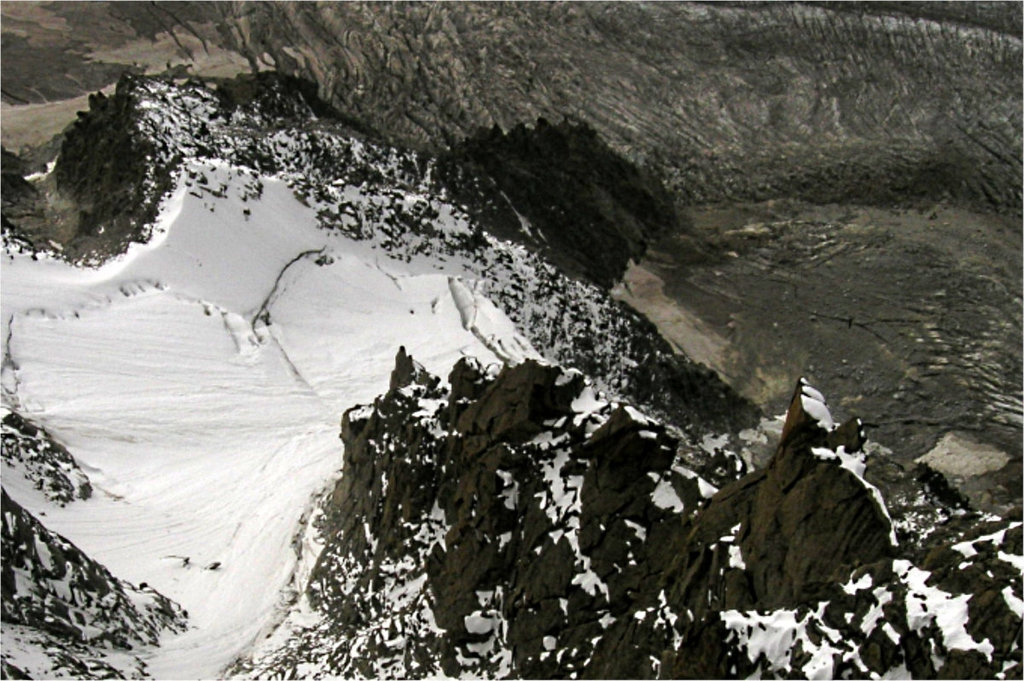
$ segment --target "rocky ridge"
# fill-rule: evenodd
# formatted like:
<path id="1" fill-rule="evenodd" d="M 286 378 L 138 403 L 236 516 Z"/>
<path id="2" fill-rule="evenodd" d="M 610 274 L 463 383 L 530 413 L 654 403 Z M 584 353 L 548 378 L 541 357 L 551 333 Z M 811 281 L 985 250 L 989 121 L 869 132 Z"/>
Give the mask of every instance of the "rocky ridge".
<path id="1" fill-rule="evenodd" d="M 132 651 L 140 647 L 155 645 L 164 631 L 183 631 L 187 615 L 178 605 L 143 583 L 137 586 L 119 578 L 64 537 L 48 529 L 40 520 L 9 496 L 8 489 L 27 494 L 26 487 L 57 506 L 83 502 L 92 496 L 92 485 L 71 454 L 49 432 L 14 412 L 8 412 L 2 420 L 2 454 L 4 477 L 2 496 L 2 611 L 5 633 L 2 669 L 4 678 L 48 678 L 66 676 L 81 678 L 145 677 L 146 662 Z"/>
<path id="2" fill-rule="evenodd" d="M 139 677 L 145 674 L 146 663 L 129 652 L 136 647 L 156 644 L 163 630 L 184 630 L 186 615 L 176 604 L 144 584 L 136 586 L 115 577 L 101 564 L 92 559 L 63 537 L 51 531 L 2 490 L 3 621 L 11 636 L 5 639 L 2 663 L 4 678 L 46 678 L 66 675 L 81 678 Z"/>
<path id="3" fill-rule="evenodd" d="M 48 432 L 14 412 L 9 412 L 3 417 L 0 433 L 2 444 L 0 451 L 4 465 L 5 476 L 16 475 L 24 478 L 31 486 L 40 491 L 50 500 L 62 506 L 77 499 L 88 499 L 92 493 L 92 487 L 86 475 L 65 447 L 55 440 Z"/>
<path id="4" fill-rule="evenodd" d="M 542 118 L 533 125 L 520 124 L 505 132 L 497 126 L 459 143 L 441 157 L 439 168 L 443 183 L 468 210 L 496 236 L 522 241 L 541 252 L 564 272 L 591 280 L 604 288 L 611 288 L 621 277 L 631 259 L 640 259 L 653 237 L 678 230 L 682 224 L 670 195 L 652 173 L 642 170 L 611 150 L 588 124 L 568 121 L 552 124 Z"/>
<path id="5" fill-rule="evenodd" d="M 95 115 L 83 116 L 61 165 L 69 177 L 101 164 L 83 144 L 91 135 L 110 139 L 104 144 L 157 149 L 153 170 L 94 183 L 82 191 L 89 196 L 144 196 L 143 206 L 154 206 L 184 164 L 228 158 L 247 173 L 251 196 L 259 196 L 259 174 L 284 172 L 304 199 L 317 207 L 324 227 L 375 242 L 401 257 L 473 258 L 474 287 L 492 297 L 546 356 L 584 371 L 608 389 L 641 403 L 676 425 L 706 424 L 712 432 L 750 423 L 754 413 L 745 400 L 734 400 L 699 366 L 674 357 L 648 321 L 606 301 L 603 292 L 648 245 L 672 244 L 662 271 L 684 278 L 677 298 L 704 301 L 697 313 L 729 335 L 728 350 L 738 365 L 720 373 L 733 389 L 765 408 L 768 393 L 780 407 L 793 374 L 815 371 L 807 357 L 841 351 L 849 360 L 832 375 L 857 384 L 844 386 L 845 400 L 865 399 L 864 415 L 886 443 L 903 436 L 904 421 L 879 422 L 882 415 L 909 398 L 919 413 L 904 465 L 930 450 L 939 428 L 965 427 L 1010 454 L 1009 469 L 973 484 L 978 500 L 1000 510 L 1017 502 L 1019 390 L 995 368 L 1021 363 L 1013 342 L 1014 295 L 989 278 L 988 263 L 971 254 L 968 277 L 959 261 L 918 269 L 929 302 L 912 293 L 877 325 L 843 302 L 834 311 L 817 301 L 838 283 L 819 271 L 860 264 L 845 241 L 836 242 L 835 223 L 766 223 L 766 233 L 736 234 L 680 239 L 688 229 L 653 175 L 619 159 L 587 124 L 567 122 L 485 131 L 439 156 L 394 148 L 380 142 L 384 135 L 320 102 L 314 84 L 268 72 L 226 81 L 177 83 L 126 78 L 120 94 L 94 98 Z M 147 237 L 145 211 L 68 236 L 65 228 L 88 211 L 55 187 L 58 170 L 28 184 L 16 165 L 5 164 L 5 182 L 18 190 L 5 194 L 4 217 L 8 244 L 23 241 L 38 249 L 62 248 L 68 258 L 95 261 Z M 869 250 L 873 268 L 897 287 L 907 284 L 905 261 L 922 257 L 919 243 L 894 255 L 887 241 Z M 774 327 L 774 307 L 781 298 L 798 298 L 812 313 L 799 323 Z M 207 172 L 187 170 L 194 192 L 216 198 L 223 188 L 204 185 Z M 129 127 L 95 125 L 118 109 L 132 110 L 135 123 Z M 872 308 L 891 303 L 863 278 Z M 929 279 L 962 277 L 953 296 Z M 963 318 L 948 323 L 942 315 L 963 302 Z M 867 230 L 853 224 L 843 240 L 855 240 Z M 866 342 L 849 341 L 843 322 L 854 329 Z M 695 418 L 685 416 L 709 401 L 713 405 Z M 999 429 L 985 428 L 983 418 L 1002 421 Z M 456 214 L 459 230 L 442 228 Z M 550 188 L 565 185 L 573 190 L 549 195 Z M 964 323 L 985 332 L 964 335 Z M 577 274 L 566 278 L 548 263 Z M 876 369 L 869 380 L 858 366 Z M 966 379 L 967 391 L 949 387 Z M 766 267 L 776 276 L 763 285 Z M 948 356 L 950 346 L 970 349 Z M 51 208 L 38 210 L 42 195 Z"/>
<path id="6" fill-rule="evenodd" d="M 903 673 L 918 677 L 1008 677 L 1021 669 L 1020 524 L 960 511 L 927 545 L 901 544 L 879 490 L 865 480 L 864 432 L 856 419 L 836 427 L 820 393 L 804 383 L 798 385 L 778 447 L 767 468 L 742 475 L 718 489 L 683 462 L 685 447 L 654 420 L 627 405 L 606 400 L 580 373 L 530 361 L 502 369 L 460 360 L 446 382 L 429 375 L 400 349 L 389 391 L 372 404 L 352 408 L 343 416 L 344 473 L 316 524 L 322 546 L 303 605 L 308 610 L 235 672 L 260 675 L 431 676 L 586 678 L 861 676 Z"/>

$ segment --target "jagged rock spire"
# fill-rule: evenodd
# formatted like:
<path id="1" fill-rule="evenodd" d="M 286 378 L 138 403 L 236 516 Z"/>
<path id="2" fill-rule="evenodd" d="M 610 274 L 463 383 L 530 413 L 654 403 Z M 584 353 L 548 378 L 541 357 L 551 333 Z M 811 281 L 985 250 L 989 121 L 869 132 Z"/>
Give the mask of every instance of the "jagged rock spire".
<path id="1" fill-rule="evenodd" d="M 408 354 L 404 346 L 400 346 L 395 359 L 395 366 L 390 379 L 390 390 L 397 390 L 404 387 L 415 384 L 433 387 L 437 385 L 439 379 L 429 374 L 423 366 Z"/>

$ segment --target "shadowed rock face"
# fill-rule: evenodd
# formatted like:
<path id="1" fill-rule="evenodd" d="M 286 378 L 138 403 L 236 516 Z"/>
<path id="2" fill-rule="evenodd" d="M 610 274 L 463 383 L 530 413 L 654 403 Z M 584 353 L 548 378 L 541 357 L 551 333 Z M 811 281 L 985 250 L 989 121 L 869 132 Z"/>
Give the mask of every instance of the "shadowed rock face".
<path id="1" fill-rule="evenodd" d="M 16 222 L 21 222 L 34 213 L 40 211 L 38 191 L 24 178 L 29 172 L 20 158 L 5 148 L 2 151 L 2 186 L 0 190 L 2 197 L 2 207 L 3 213 L 2 222 L 4 233 L 13 228 Z"/>
<path id="2" fill-rule="evenodd" d="M 497 371 L 463 359 L 453 369 L 446 388 L 400 350 L 390 390 L 372 404 L 353 408 L 343 415 L 344 472 L 319 521 L 324 544 L 307 593 L 322 622 L 294 630 L 290 638 L 235 670 L 262 675 L 304 673 L 404 676 L 458 675 L 563 678 L 743 677 L 789 675 L 866 676 L 904 667 L 916 676 L 993 673 L 1020 664 L 1019 620 L 1001 591 L 1020 589 L 1015 567 L 998 552 L 1019 550 L 1020 523 L 972 524 L 964 510 L 925 546 L 898 544 L 882 497 L 864 478 L 863 430 L 855 419 L 835 428 L 820 395 L 802 381 L 797 387 L 779 446 L 766 469 L 737 478 L 717 490 L 696 470 L 681 463 L 683 448 L 661 425 L 626 405 L 607 403 L 580 374 L 530 361 Z M 945 604 L 970 602 L 965 638 L 948 638 Z M 956 580 L 950 570 L 967 552 L 973 581 Z M 915 615 L 919 599 L 927 599 L 932 614 Z M 778 642 L 773 648 L 758 643 L 760 635 Z"/>
<path id="3" fill-rule="evenodd" d="M 671 196 L 658 179 L 612 151 L 588 125 L 565 122 L 553 125 L 540 118 L 532 128 L 521 124 L 504 134 L 498 127 L 462 142 L 441 157 L 440 170 L 441 179 L 459 202 L 467 206 L 495 236 L 526 241 L 571 275 L 585 277 L 608 289 L 620 279 L 630 259 L 641 257 L 651 240 L 659 235 L 676 231 L 682 226 Z M 524 236 L 523 224 L 529 225 Z"/>
<path id="4" fill-rule="evenodd" d="M 131 239 L 156 218 L 160 198 L 171 189 L 169 169 L 154 161 L 158 155 L 152 141 L 137 132 L 138 101 L 126 92 L 128 81 L 123 79 L 120 92 L 109 98 L 100 94 L 90 97 L 90 115 L 81 117 L 66 131 L 54 177 L 58 193 L 72 200 L 77 211 L 65 218 L 74 237 L 71 241 L 78 253 L 105 252 L 103 244 L 124 242 Z"/>
<path id="5" fill-rule="evenodd" d="M 883 506 L 862 479 L 835 465 L 828 453 L 843 448 L 844 456 L 855 456 L 863 443 L 863 433 L 856 419 L 829 433 L 802 408 L 808 398 L 799 387 L 794 395 L 778 449 L 766 468 L 722 489 L 700 515 L 688 538 L 690 544 L 712 546 L 724 536 L 736 537 L 731 545 L 740 547 L 746 567 L 746 580 L 720 583 L 714 567 L 719 560 L 700 554 L 672 567 L 677 574 L 685 575 L 669 594 L 686 600 L 699 619 L 705 618 L 710 606 L 705 596 L 709 589 L 727 596 L 724 609 L 773 609 L 804 601 L 817 590 L 845 577 L 854 566 L 884 558 L 894 547 L 890 539 L 891 523 Z"/>

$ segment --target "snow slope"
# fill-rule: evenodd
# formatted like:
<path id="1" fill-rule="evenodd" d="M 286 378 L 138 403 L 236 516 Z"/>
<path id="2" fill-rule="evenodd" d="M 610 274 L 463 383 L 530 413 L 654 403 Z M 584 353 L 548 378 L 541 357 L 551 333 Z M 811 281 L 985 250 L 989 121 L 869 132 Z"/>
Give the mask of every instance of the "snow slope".
<path id="1" fill-rule="evenodd" d="M 466 353 L 486 364 L 502 361 L 488 346 L 514 358 L 537 355 L 501 312 L 483 297 L 455 258 L 441 272 L 421 261 L 399 262 L 363 242 L 318 227 L 315 212 L 296 199 L 284 181 L 262 176 L 262 194 L 255 201 L 245 188 L 252 174 L 219 161 L 187 163 L 176 190 L 166 199 L 151 241 L 96 269 L 78 269 L 58 261 L 7 252 L 2 265 L 3 403 L 46 427 L 74 455 L 94 486 L 93 499 L 57 509 L 18 476 L 4 475 L 5 488 L 20 503 L 122 579 L 148 583 L 189 611 L 190 630 L 165 636 L 161 646 L 142 655 L 157 678 L 208 678 L 216 675 L 282 619 L 290 603 L 290 583 L 297 566 L 296 539 L 313 498 L 334 478 L 342 460 L 337 424 L 343 409 L 383 393 L 398 345 L 403 345 L 432 372 L 440 374 Z M 198 171 L 224 188 L 220 197 L 191 191 L 184 177 Z"/>

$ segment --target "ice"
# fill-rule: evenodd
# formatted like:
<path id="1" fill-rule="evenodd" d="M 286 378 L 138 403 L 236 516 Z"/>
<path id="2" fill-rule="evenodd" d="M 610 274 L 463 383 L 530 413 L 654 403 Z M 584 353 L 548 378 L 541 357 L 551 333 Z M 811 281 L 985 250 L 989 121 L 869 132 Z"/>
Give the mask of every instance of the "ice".
<path id="1" fill-rule="evenodd" d="M 504 471 L 499 469 L 495 472 L 502 480 L 503 484 L 503 488 L 499 495 L 502 497 L 504 506 L 510 510 L 515 510 L 518 504 L 518 483 L 510 472 Z"/>
<path id="2" fill-rule="evenodd" d="M 607 601 L 609 597 L 608 587 L 593 570 L 588 567 L 583 571 L 577 574 L 573 577 L 572 584 L 580 586 L 583 590 L 591 596 L 596 596 L 598 592 L 602 593 Z"/>
<path id="3" fill-rule="evenodd" d="M 34 543 L 41 567 L 46 571 L 50 571 L 53 569 L 52 562 L 52 557 L 49 548 L 45 542 L 41 541 L 39 537 L 37 536 Z"/>
<path id="4" fill-rule="evenodd" d="M 627 414 L 632 420 L 641 425 L 648 425 L 652 423 L 651 420 L 636 409 L 628 405 L 623 407 Z"/>
<path id="5" fill-rule="evenodd" d="M 590 386 L 586 386 L 571 404 L 572 411 L 578 414 L 587 415 L 599 411 L 607 406 L 607 402 L 603 400 L 599 399 L 594 389 Z"/>
<path id="6" fill-rule="evenodd" d="M 569 513 L 578 514 L 581 507 L 579 492 L 582 486 L 582 479 L 578 476 L 562 476 L 561 470 L 569 460 L 569 452 L 565 450 L 558 450 L 555 454 L 554 458 L 542 465 L 541 474 L 547 486 L 547 499 L 550 503 L 546 504 L 545 511 L 553 525 L 558 526 Z"/>
<path id="7" fill-rule="evenodd" d="M 1007 605 L 1018 618 L 1024 618 L 1024 600 L 1023 600 L 1015 595 L 1011 586 L 1007 586 L 1001 592 Z"/>
<path id="8" fill-rule="evenodd" d="M 975 542 L 966 541 L 952 545 L 953 549 L 959 552 L 966 558 L 971 558 L 977 555 L 977 551 L 972 544 Z"/>
<path id="9" fill-rule="evenodd" d="M 951 547 L 960 553 L 966 558 L 970 559 L 977 555 L 976 544 L 985 543 L 990 543 L 996 547 L 1002 545 L 1007 531 L 1019 527 L 1022 523 L 1018 521 L 1010 523 L 1007 527 L 993 533 L 970 540 L 955 544 Z M 1011 563 L 1024 572 L 1024 559 L 999 552 L 999 557 L 1007 562 Z"/>
<path id="10" fill-rule="evenodd" d="M 561 387 L 570 383 L 575 378 L 582 374 L 576 370 L 564 370 L 558 377 L 555 382 L 555 387 Z"/>
<path id="11" fill-rule="evenodd" d="M 872 578 L 869 573 L 865 573 L 860 579 L 855 582 L 851 579 L 848 583 L 842 585 L 844 592 L 850 595 L 855 595 L 858 591 L 872 587 Z"/>
<path id="12" fill-rule="evenodd" d="M 766 613 L 727 610 L 721 613 L 722 620 L 726 627 L 737 634 L 739 644 L 745 649 L 749 660 L 756 663 L 760 657 L 764 657 L 766 668 L 758 668 L 757 676 L 766 671 L 774 675 L 789 676 L 792 669 L 792 654 L 798 642 L 809 658 L 800 669 L 802 677 L 813 679 L 828 679 L 833 678 L 835 656 L 851 660 L 855 652 L 843 648 L 846 644 L 838 631 L 824 624 L 824 612 L 829 603 L 820 601 L 816 611 L 808 612 L 800 618 L 796 610 L 782 609 Z"/>
<path id="13" fill-rule="evenodd" d="M 791 651 L 797 635 L 797 622 L 795 610 L 779 610 L 766 615 L 758 613 L 743 613 L 733 610 L 728 610 L 721 613 L 722 620 L 727 628 L 739 632 L 741 637 L 741 643 L 745 646 L 749 660 L 754 661 L 763 654 L 774 669 L 788 668 Z"/>
<path id="14" fill-rule="evenodd" d="M 827 403 L 824 396 L 816 389 L 807 382 L 805 378 L 800 378 L 799 381 L 801 388 L 801 393 L 823 404 Z"/>
<path id="15" fill-rule="evenodd" d="M 472 614 L 464 617 L 464 622 L 467 632 L 471 634 L 484 634 L 489 633 L 494 630 L 495 625 L 495 621 L 493 617 L 483 615 L 479 610 Z"/>
<path id="16" fill-rule="evenodd" d="M 563 433 L 557 436 L 551 431 L 542 431 L 529 441 L 529 444 L 537 445 L 544 449 L 548 449 L 555 447 L 568 441 L 570 437 L 570 433 Z"/>
<path id="17" fill-rule="evenodd" d="M 728 545 L 729 557 L 729 567 L 741 569 L 746 569 L 746 565 L 742 557 L 742 552 L 740 546 L 736 545 Z"/>
<path id="18" fill-rule="evenodd" d="M 717 436 L 708 434 L 703 437 L 699 446 L 702 450 L 711 455 L 715 455 L 716 451 L 721 449 L 728 445 L 730 435 L 726 434 L 717 435 Z"/>
<path id="19" fill-rule="evenodd" d="M 801 394 L 801 403 L 804 411 L 817 421 L 818 425 L 827 430 L 832 430 L 835 426 L 831 414 L 823 400 L 817 399 L 806 394 Z"/>
<path id="20" fill-rule="evenodd" d="M 1024 575 L 1024 556 L 1011 554 L 1001 551 L 997 551 L 997 557 L 1001 560 L 1008 563 Z"/>
<path id="21" fill-rule="evenodd" d="M 460 277 L 447 276 L 450 296 L 459 314 L 463 328 L 468 331 L 500 359 L 511 364 L 517 364 L 528 358 L 539 358 L 539 354 L 532 347 L 529 342 L 518 334 L 513 323 L 473 284 L 468 283 Z"/>
<path id="22" fill-rule="evenodd" d="M 698 478 L 698 488 L 702 497 L 709 499 L 715 495 L 718 491 L 718 488 L 704 480 L 703 478 Z"/>
<path id="23" fill-rule="evenodd" d="M 647 530 L 641 525 L 633 521 L 627 519 L 623 521 L 634 533 L 641 541 L 645 541 L 647 537 Z"/>
<path id="24" fill-rule="evenodd" d="M 893 595 L 883 587 L 877 587 L 873 592 L 875 602 L 864 616 L 861 623 L 861 631 L 866 635 L 870 635 L 876 626 L 878 621 L 884 617 L 884 606 L 893 601 Z"/>
<path id="25" fill-rule="evenodd" d="M 732 568 L 746 569 L 746 564 L 742 557 L 742 552 L 740 546 L 736 543 L 736 536 L 741 528 L 743 523 L 738 523 L 730 529 L 729 534 L 720 537 L 719 542 L 727 544 L 729 559 L 729 567 Z"/>
<path id="26" fill-rule="evenodd" d="M 652 501 L 657 507 L 677 513 L 682 513 L 685 507 L 682 501 L 671 484 L 667 479 L 660 480 L 651 497 Z"/>

